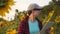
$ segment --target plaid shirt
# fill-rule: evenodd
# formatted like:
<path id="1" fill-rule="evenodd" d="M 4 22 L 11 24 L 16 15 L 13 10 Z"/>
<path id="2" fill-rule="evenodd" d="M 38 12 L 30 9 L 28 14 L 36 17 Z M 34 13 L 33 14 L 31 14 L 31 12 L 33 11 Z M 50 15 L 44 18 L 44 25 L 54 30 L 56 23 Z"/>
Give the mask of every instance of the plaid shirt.
<path id="1" fill-rule="evenodd" d="M 28 21 L 28 17 L 26 18 L 22 21 L 20 23 L 18 29 L 18 34 L 30 34 L 29 29 Z M 42 22 L 40 21 L 36 18 L 38 21 L 40 31 L 42 28 Z"/>

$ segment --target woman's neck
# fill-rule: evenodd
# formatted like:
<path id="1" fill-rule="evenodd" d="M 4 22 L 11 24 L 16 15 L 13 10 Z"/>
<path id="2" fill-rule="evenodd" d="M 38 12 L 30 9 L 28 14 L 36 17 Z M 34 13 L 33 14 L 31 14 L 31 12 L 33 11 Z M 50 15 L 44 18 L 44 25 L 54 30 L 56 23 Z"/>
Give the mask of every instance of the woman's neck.
<path id="1" fill-rule="evenodd" d="M 36 20 L 34 16 L 32 15 L 29 16 L 29 21 L 34 22 Z"/>

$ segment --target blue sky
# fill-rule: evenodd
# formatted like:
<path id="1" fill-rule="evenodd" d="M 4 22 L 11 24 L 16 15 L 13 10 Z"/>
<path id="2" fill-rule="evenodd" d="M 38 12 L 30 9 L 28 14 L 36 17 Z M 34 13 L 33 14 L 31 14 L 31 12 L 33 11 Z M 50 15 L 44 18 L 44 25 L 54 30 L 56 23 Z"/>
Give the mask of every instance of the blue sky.
<path id="1" fill-rule="evenodd" d="M 10 21 L 12 17 L 13 20 L 14 19 L 15 13 L 15 9 L 18 9 L 20 11 L 27 10 L 28 5 L 32 3 L 35 3 L 41 6 L 42 7 L 46 5 L 48 5 L 51 0 L 13 0 L 16 2 L 15 5 L 11 6 L 12 10 L 8 10 L 11 12 L 8 14 L 6 14 L 6 17 L 2 17 L 5 19 Z M 9 20 L 8 18 L 9 16 Z"/>

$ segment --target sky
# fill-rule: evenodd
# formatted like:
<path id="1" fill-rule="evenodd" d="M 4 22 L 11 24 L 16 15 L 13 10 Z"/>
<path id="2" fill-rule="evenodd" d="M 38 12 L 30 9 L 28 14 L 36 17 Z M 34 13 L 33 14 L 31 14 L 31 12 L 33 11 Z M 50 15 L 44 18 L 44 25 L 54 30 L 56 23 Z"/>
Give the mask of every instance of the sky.
<path id="1" fill-rule="evenodd" d="M 28 4 L 35 3 L 41 6 L 42 7 L 46 6 L 47 5 L 48 5 L 51 0 L 14 0 L 15 4 L 16 5 L 11 6 L 11 9 L 13 10 L 9 10 L 10 12 L 8 15 L 6 12 L 6 17 L 2 17 L 5 19 L 10 21 L 12 19 L 13 21 L 15 14 L 15 9 L 19 9 L 17 10 L 21 11 L 25 10 L 26 11 L 28 6 L 30 5 Z"/>

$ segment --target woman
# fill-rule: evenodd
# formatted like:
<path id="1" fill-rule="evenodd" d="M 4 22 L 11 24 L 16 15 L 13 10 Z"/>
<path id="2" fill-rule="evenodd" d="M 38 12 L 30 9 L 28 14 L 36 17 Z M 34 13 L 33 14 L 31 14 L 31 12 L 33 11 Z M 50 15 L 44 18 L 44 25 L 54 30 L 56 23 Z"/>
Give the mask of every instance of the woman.
<path id="1" fill-rule="evenodd" d="M 37 17 L 41 12 L 42 9 L 39 5 L 35 4 L 30 4 L 28 8 L 28 15 L 30 16 L 26 17 L 22 22 L 21 20 L 18 30 L 18 34 L 36 34 L 41 31 L 42 27 L 42 22 L 40 21 L 39 20 Z"/>

